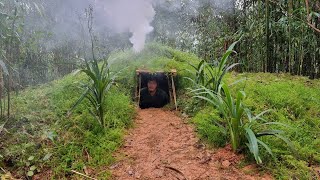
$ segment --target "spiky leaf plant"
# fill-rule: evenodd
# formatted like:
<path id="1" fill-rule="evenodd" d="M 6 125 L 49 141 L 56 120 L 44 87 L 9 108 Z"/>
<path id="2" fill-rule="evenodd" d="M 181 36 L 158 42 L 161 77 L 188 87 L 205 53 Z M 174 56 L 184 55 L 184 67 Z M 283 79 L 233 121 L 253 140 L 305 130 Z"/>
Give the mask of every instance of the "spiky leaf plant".
<path id="1" fill-rule="evenodd" d="M 84 68 L 81 69 L 77 72 L 81 72 L 85 73 L 90 80 L 90 82 L 86 84 L 82 84 L 84 91 L 83 93 L 71 109 L 72 110 L 81 103 L 84 99 L 88 100 L 91 106 L 88 108 L 89 112 L 93 115 L 104 128 L 107 126 L 105 120 L 105 99 L 108 92 L 112 86 L 116 77 L 116 74 L 111 74 L 109 64 L 106 58 L 103 62 L 101 67 L 95 55 L 95 38 L 93 32 L 93 7 L 90 5 L 86 11 L 88 20 L 88 28 L 91 42 L 92 60 L 84 60 L 85 64 Z"/>
<path id="2" fill-rule="evenodd" d="M 225 126 L 221 124 L 218 126 L 224 127 L 227 132 L 229 132 L 229 137 L 232 147 L 233 151 L 236 152 L 241 149 L 247 148 L 254 157 L 258 164 L 263 163 L 259 152 L 261 146 L 265 148 L 267 152 L 273 156 L 271 149 L 258 137 L 267 136 L 274 136 L 281 139 L 287 143 L 293 149 L 291 142 L 282 135 L 284 132 L 276 129 L 265 129 L 270 125 L 276 125 L 287 126 L 281 123 L 275 122 L 269 122 L 261 117 L 266 113 L 270 111 L 268 110 L 263 112 L 255 116 L 252 116 L 252 112 L 242 103 L 246 95 L 243 91 L 238 91 L 236 99 L 231 94 L 229 86 L 226 84 L 222 84 L 218 86 L 218 91 L 213 90 L 203 86 L 200 88 L 198 88 L 191 91 L 196 95 L 193 97 L 199 98 L 206 101 L 213 106 L 218 109 L 226 123 Z"/>
<path id="3" fill-rule="evenodd" d="M 195 71 L 195 78 L 194 80 L 195 84 L 203 86 L 213 90 L 216 92 L 218 91 L 218 88 L 222 81 L 222 80 L 226 73 L 236 66 L 240 64 L 241 63 L 234 63 L 230 65 L 227 62 L 229 58 L 230 55 L 235 51 L 233 50 L 235 46 L 239 41 L 237 41 L 230 45 L 230 46 L 223 56 L 222 57 L 219 62 L 213 63 L 209 63 L 204 60 L 200 61 L 199 65 L 194 65 L 190 64 L 190 65 L 193 69 L 188 71 L 190 71 L 193 75 Z M 217 64 L 216 66 L 213 64 Z"/>
<path id="4" fill-rule="evenodd" d="M 91 108 L 89 108 L 90 113 L 95 117 L 104 128 L 106 127 L 105 117 L 104 113 L 106 108 L 104 104 L 106 96 L 108 92 L 112 86 L 116 77 L 116 74 L 111 74 L 110 69 L 107 61 L 104 61 L 104 62 L 101 67 L 99 65 L 97 60 L 94 60 L 89 62 L 85 60 L 85 68 L 82 69 L 77 72 L 82 72 L 84 73 L 89 77 L 90 81 L 88 84 L 82 84 L 83 89 L 84 87 L 84 91 L 83 93 L 74 105 L 71 110 L 72 110 L 81 103 L 84 99 L 88 100 L 91 106 Z"/>

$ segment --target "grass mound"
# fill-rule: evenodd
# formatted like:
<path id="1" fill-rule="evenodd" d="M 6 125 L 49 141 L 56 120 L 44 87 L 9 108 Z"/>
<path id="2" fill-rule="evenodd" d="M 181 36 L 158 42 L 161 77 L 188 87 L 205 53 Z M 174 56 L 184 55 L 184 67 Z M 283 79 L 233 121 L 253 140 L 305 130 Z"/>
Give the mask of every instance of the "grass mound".
<path id="1" fill-rule="evenodd" d="M 8 121 L 0 135 L 0 167 L 18 177 L 45 176 L 51 176 L 55 178 L 72 178 L 73 174 L 71 170 L 87 173 L 91 176 L 104 179 L 109 177 L 108 167 L 114 160 L 112 155 L 117 148 L 121 146 L 125 129 L 130 126 L 135 115 L 135 107 L 132 101 L 133 90 L 135 86 L 135 70 L 139 68 L 153 71 L 177 69 L 178 75 L 176 81 L 179 108 L 185 113 L 193 117 L 192 121 L 195 125 L 200 138 L 213 146 L 219 147 L 225 145 L 228 139 L 224 132 L 212 120 L 221 118 L 218 112 L 206 106 L 206 103 L 191 98 L 186 89 L 191 86 L 190 81 L 182 77 L 192 76 L 187 69 L 191 69 L 188 63 L 197 64 L 200 60 L 194 55 L 156 44 L 149 44 L 140 54 L 129 50 L 112 53 L 109 59 L 112 71 L 121 72 L 112 89 L 107 95 L 106 106 L 106 116 L 111 128 L 103 129 L 87 110 L 87 103 L 80 104 L 70 116 L 66 114 L 82 93 L 78 83 L 89 81 L 83 74 L 74 75 L 70 74 L 59 80 L 39 86 L 28 88 L 14 96 L 12 107 L 14 117 Z M 262 167 L 273 173 L 274 176 L 280 179 L 311 179 L 316 177 L 314 169 L 320 162 L 320 110 L 320 81 L 286 75 L 279 75 L 259 73 L 253 74 L 243 74 L 229 73 L 224 81 L 233 82 L 242 78 L 247 79 L 233 86 L 232 91 L 243 89 L 247 95 L 245 102 L 246 106 L 256 113 L 268 109 L 274 110 L 267 115 L 266 119 L 287 124 L 291 127 L 284 129 L 286 135 L 293 143 L 297 152 L 292 153 L 283 142 L 268 138 L 264 139 L 272 149 L 276 157 L 274 162 L 265 151 L 262 155 L 266 160 Z M 4 124 L 2 119 L 0 125 Z M 253 161 L 249 158 L 249 162 Z"/>
<path id="2" fill-rule="evenodd" d="M 111 156 L 114 152 L 122 143 L 124 133 L 124 129 L 131 125 L 135 114 L 135 107 L 132 101 L 132 93 L 135 83 L 135 70 L 138 68 L 145 68 L 152 71 L 161 70 L 165 70 L 174 68 L 179 71 L 179 76 L 184 76 L 189 62 L 198 61 L 197 57 L 191 54 L 185 53 L 166 47 L 155 44 L 150 44 L 140 53 L 135 53 L 129 50 L 113 53 L 109 59 L 112 71 L 121 71 L 112 90 L 107 95 L 106 102 L 106 117 L 108 122 L 112 128 L 104 130 L 92 116 L 87 109 L 88 103 L 85 102 L 78 106 L 71 115 L 67 115 L 68 111 L 81 95 L 82 91 L 79 87 L 81 82 L 87 82 L 88 80 L 84 74 L 73 75 L 73 74 L 68 75 L 61 79 L 39 86 L 28 88 L 13 97 L 12 104 L 13 118 L 9 120 L 0 136 L 0 166 L 17 177 L 48 176 L 49 175 L 56 178 L 70 178 L 74 175 L 71 170 L 83 173 L 87 172 L 92 176 L 100 178 L 107 178 L 109 175 L 107 168 L 115 159 Z M 185 86 L 185 80 L 179 77 L 180 86 Z M 1 120 L 0 125 L 5 121 Z"/>
<path id="3" fill-rule="evenodd" d="M 274 176 L 280 179 L 290 179 L 294 178 L 301 179 L 317 179 L 318 175 L 315 169 L 319 168 L 320 158 L 320 143 L 319 139 L 320 133 L 320 80 L 312 80 L 302 77 L 297 77 L 286 74 L 282 74 L 278 75 L 265 73 L 243 74 L 238 74 L 234 73 L 229 75 L 225 80 L 230 83 L 243 78 L 247 79 L 231 88 L 235 91 L 240 89 L 245 91 L 247 95 L 244 104 L 252 110 L 257 113 L 267 109 L 272 109 L 271 113 L 266 114 L 265 119 L 272 121 L 283 123 L 289 126 L 285 128 L 278 126 L 274 126 L 275 129 L 280 129 L 284 131 L 286 136 L 292 141 L 295 151 L 292 152 L 283 141 L 268 137 L 263 139 L 273 151 L 275 157 L 274 161 L 267 152 L 263 151 L 263 158 L 266 162 L 261 167 L 272 172 Z M 214 146 L 219 147 L 224 145 L 221 139 L 226 138 L 224 134 L 214 122 L 214 120 L 220 120 L 219 114 L 212 112 L 209 108 L 205 108 L 195 114 L 193 121 L 197 127 L 200 137 Z M 253 159 L 248 159 L 250 163 Z"/>
<path id="4" fill-rule="evenodd" d="M 15 176 L 20 177 L 28 176 L 28 172 L 32 171 L 35 174 L 43 172 L 47 169 L 51 169 L 51 175 L 57 177 L 66 177 L 70 175 L 70 170 L 74 170 L 82 172 L 85 168 L 98 168 L 113 161 L 112 154 L 122 143 L 123 129 L 131 124 L 135 111 L 130 98 L 115 88 L 107 95 L 111 97 L 106 101 L 107 107 L 108 120 L 113 124 L 113 128 L 105 130 L 100 127 L 98 123 L 87 110 L 85 103 L 78 107 L 74 113 L 69 116 L 65 115 L 81 93 L 77 83 L 86 79 L 82 76 L 77 76 L 69 75 L 60 80 L 44 85 L 27 89 L 22 92 L 14 98 L 13 102 L 14 114 L 15 118 L 10 120 L 6 126 L 7 132 L 1 135 L 1 147 L 0 152 L 3 157 L 1 166 L 14 173 Z M 108 175 L 102 173 L 101 176 Z"/>
<path id="5" fill-rule="evenodd" d="M 153 43 L 147 45 L 145 49 L 141 53 L 136 53 L 133 51 L 123 51 L 115 52 L 110 56 L 109 61 L 113 70 L 118 71 L 123 71 L 117 79 L 117 82 L 119 82 L 119 85 L 124 85 L 123 89 L 131 90 L 134 89 L 136 80 L 135 77 L 137 69 L 146 69 L 150 71 L 169 71 L 172 69 L 176 69 L 178 74 L 177 73 L 176 83 L 177 89 L 182 90 L 189 86 L 189 81 L 182 77 L 190 76 L 190 73 L 186 70 L 191 68 L 189 68 L 189 63 L 195 64 L 199 62 L 199 59 L 194 54 L 183 52 L 173 49 L 169 47 L 163 46 Z"/>

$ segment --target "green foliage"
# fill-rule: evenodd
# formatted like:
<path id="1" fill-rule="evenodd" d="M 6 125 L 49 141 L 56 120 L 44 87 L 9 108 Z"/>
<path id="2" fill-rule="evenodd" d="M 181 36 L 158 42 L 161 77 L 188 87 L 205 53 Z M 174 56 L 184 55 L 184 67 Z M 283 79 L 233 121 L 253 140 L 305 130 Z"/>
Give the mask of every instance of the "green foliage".
<path id="1" fill-rule="evenodd" d="M 86 98 L 89 102 L 91 107 L 92 108 L 88 111 L 97 119 L 101 126 L 106 127 L 105 116 L 105 96 L 106 98 L 108 92 L 112 86 L 114 82 L 114 80 L 116 76 L 111 74 L 110 71 L 107 61 L 104 61 L 103 65 L 99 68 L 98 62 L 95 58 L 94 60 L 89 62 L 85 61 L 86 65 L 86 67 L 85 68 L 80 70 L 80 72 L 84 72 L 90 79 L 90 83 L 88 84 L 83 84 L 84 89 L 85 89 L 83 93 L 75 104 L 72 108 L 72 110 L 78 105 Z"/>
<path id="2" fill-rule="evenodd" d="M 292 0 L 282 1 L 264 0 L 228 1 L 223 5 L 209 1 L 202 1 L 197 3 L 197 8 L 194 8 L 193 1 L 171 0 L 161 4 L 161 6 L 155 7 L 157 11 L 154 22 L 155 39 L 160 42 L 185 51 L 190 51 L 195 53 L 200 57 L 208 62 L 222 54 L 230 44 L 238 38 L 239 34 L 244 35 L 243 41 L 240 42 L 236 48 L 239 54 L 234 60 L 234 62 L 240 62 L 245 66 L 241 66 L 242 70 L 248 72 L 284 72 L 294 74 L 309 76 L 313 78 L 320 78 L 320 69 L 317 57 L 320 57 L 320 42 L 319 31 L 320 27 L 319 18 L 319 2 L 314 0 L 302 1 Z M 181 4 L 181 7 L 176 7 L 175 4 Z"/>
<path id="3" fill-rule="evenodd" d="M 87 16 L 88 20 L 87 21 L 91 44 L 92 61 L 85 60 L 85 67 L 79 71 L 85 73 L 90 80 L 89 84 L 83 84 L 84 89 L 85 89 L 83 93 L 75 104 L 71 110 L 81 103 L 84 99 L 88 100 L 92 109 L 88 108 L 89 112 L 97 119 L 101 126 L 105 128 L 110 126 L 106 126 L 105 117 L 105 100 L 108 92 L 111 88 L 114 82 L 116 76 L 115 74 L 111 74 L 109 65 L 107 60 L 104 60 L 101 67 L 99 67 L 98 61 L 95 56 L 95 40 L 93 32 L 93 7 L 90 5 L 87 11 Z"/>
<path id="4" fill-rule="evenodd" d="M 0 165 L 10 172 L 16 172 L 17 176 L 26 176 L 31 166 L 35 165 L 37 168 L 33 174 L 41 173 L 46 169 L 52 169 L 55 178 L 67 178 L 71 175 L 70 170 L 77 170 L 81 172 L 84 167 L 95 169 L 96 172 L 106 172 L 101 174 L 102 178 L 108 177 L 109 172 L 103 168 L 114 161 L 112 154 L 122 143 L 123 129 L 131 125 L 133 117 L 135 116 L 135 108 L 131 101 L 131 96 L 130 92 L 134 86 L 135 69 L 143 67 L 153 69 L 167 69 L 176 68 L 178 71 L 178 76 L 186 76 L 190 73 L 184 70 L 189 66 L 188 62 L 195 62 L 200 61 L 194 55 L 182 52 L 163 46 L 156 44 L 149 44 L 146 49 L 139 54 L 129 51 L 115 53 L 108 60 L 111 64 L 111 70 L 114 72 L 121 72 L 109 90 L 103 104 L 106 120 L 106 126 L 109 127 L 104 129 L 96 119 L 87 111 L 89 100 L 84 98 L 82 103 L 81 103 L 73 109 L 72 115 L 66 116 L 70 109 L 83 93 L 81 88 L 78 87 L 81 82 L 90 83 L 90 79 L 83 73 L 70 74 L 59 80 L 53 81 L 47 84 L 28 88 L 14 97 L 12 110 L 15 115 L 15 119 L 9 122 L 5 127 L 11 134 L 6 134 L 0 137 L 1 142 L 7 142 L 1 148 L 0 152 L 1 156 Z M 178 88 L 179 86 L 179 95 L 184 94 L 184 90 L 190 82 L 182 78 L 176 78 Z M 14 165 L 10 168 L 3 164 L 3 160 L 12 160 Z M 35 157 L 33 161 L 30 165 L 25 163 L 31 155 Z M 126 66 L 130 67 L 123 69 Z"/>
<path id="5" fill-rule="evenodd" d="M 225 84 L 220 85 L 217 93 L 210 89 L 204 87 L 191 91 L 196 94 L 195 98 L 196 97 L 207 101 L 221 113 L 226 123 L 225 125 L 214 122 L 222 128 L 223 126 L 229 133 L 229 138 L 231 142 L 232 148 L 235 152 L 245 147 L 245 144 L 250 152 L 254 157 L 258 164 L 262 163 L 259 151 L 259 144 L 266 149 L 268 153 L 273 156 L 270 148 L 260 139 L 257 137 L 268 136 L 274 136 L 279 138 L 283 140 L 290 145 L 292 144 L 285 138 L 281 135 L 283 132 L 279 130 L 275 129 L 266 129 L 267 126 L 276 124 L 279 125 L 284 125 L 279 123 L 273 122 L 268 122 L 261 117 L 268 111 L 263 112 L 253 117 L 251 111 L 244 106 L 243 101 L 245 97 L 245 93 L 242 91 L 237 91 L 237 97 L 235 100 L 233 97 L 228 86 Z M 262 123 L 258 122 L 262 120 Z M 262 129 L 259 127 L 264 127 Z"/>
<path id="6" fill-rule="evenodd" d="M 233 50 L 238 41 L 236 41 L 231 45 L 222 57 L 220 61 L 218 61 L 216 67 L 213 63 L 208 63 L 204 60 L 203 60 L 199 63 L 196 65 L 189 64 L 193 67 L 193 71 L 191 70 L 190 72 L 196 71 L 195 72 L 195 79 L 193 80 L 190 81 L 194 81 L 196 85 L 198 85 L 203 86 L 212 90 L 215 92 L 217 92 L 220 85 L 223 79 L 227 72 L 236 66 L 240 64 L 239 63 L 235 63 L 230 65 L 228 65 L 227 61 L 230 55 L 234 52 Z"/>
<path id="7" fill-rule="evenodd" d="M 131 99 L 122 92 L 116 87 L 111 88 L 108 94 L 110 97 L 105 102 L 105 107 L 111 107 L 104 109 L 106 116 L 108 116 L 109 129 L 104 129 L 99 123 L 86 109 L 86 103 L 83 103 L 76 107 L 72 115 L 68 117 L 66 115 L 68 111 L 81 94 L 81 89 L 78 88 L 78 83 L 84 81 L 88 78 L 84 74 L 72 75 L 70 74 L 62 79 L 42 86 L 28 88 L 13 99 L 13 112 L 16 118 L 9 122 L 5 127 L 10 134 L 5 133 L 0 138 L 2 142 L 6 142 L 6 144 L 1 144 L 0 154 L 4 156 L 0 160 L 0 166 L 9 171 L 14 172 L 18 176 L 26 176 L 32 166 L 36 166 L 35 174 L 41 173 L 48 168 L 52 169 L 54 177 L 59 178 L 65 178 L 70 175 L 70 170 L 75 170 L 82 171 L 84 167 L 91 168 L 103 171 L 101 177 L 108 176 L 109 172 L 102 168 L 107 164 L 111 164 L 114 160 L 112 154 L 122 143 L 123 129 L 130 125 L 135 114 L 134 106 L 131 103 Z M 8 164 L 2 165 L 5 161 L 12 162 L 13 167 L 8 167 Z M 28 160 L 31 155 L 35 158 L 31 161 Z"/>
<path id="8" fill-rule="evenodd" d="M 90 168 L 97 172 L 103 172 L 97 178 L 105 179 L 109 177 L 109 172 L 104 168 L 114 161 L 112 154 L 122 143 L 123 129 L 131 124 L 135 111 L 131 101 L 131 91 L 134 87 L 135 69 L 144 67 L 156 70 L 176 68 L 179 72 L 176 79 L 179 105 L 183 111 L 195 115 L 193 119 L 200 138 L 211 143 L 217 147 L 222 146 L 229 140 L 228 131 L 220 126 L 226 127 L 227 123 L 224 116 L 216 109 L 204 102 L 197 99 L 192 99 L 185 89 L 192 86 L 189 80 L 181 77 L 193 77 L 191 73 L 185 70 L 190 67 L 188 63 L 196 64 L 201 62 L 195 55 L 178 51 L 168 47 L 153 43 L 148 45 L 139 55 L 131 51 L 115 52 L 108 60 L 111 64 L 111 71 L 119 72 L 123 67 L 130 66 L 121 72 L 109 92 L 108 97 L 105 101 L 105 115 L 110 128 L 104 129 L 87 110 L 88 99 L 84 101 L 75 108 L 71 116 L 66 117 L 67 112 L 83 92 L 78 88 L 79 82 L 87 82 L 88 78 L 84 74 L 70 75 L 66 76 L 62 79 L 43 85 L 28 88 L 13 98 L 12 109 L 15 118 L 7 123 L 0 137 L 0 166 L 11 172 L 15 172 L 16 176 L 25 177 L 32 166 L 38 167 L 33 174 L 41 173 L 47 169 L 53 169 L 54 179 L 66 179 L 75 178 L 69 170 L 77 170 L 81 172 L 85 168 Z M 254 114 L 258 114 L 266 109 L 273 109 L 263 116 L 268 119 L 288 125 L 291 127 L 275 125 L 269 125 L 270 128 L 285 131 L 287 136 L 292 142 L 297 152 L 297 156 L 293 156 L 291 152 L 283 141 L 270 136 L 258 137 L 272 150 L 275 160 L 271 159 L 267 149 L 259 148 L 259 155 L 263 162 L 263 166 L 278 179 L 308 179 L 316 177 L 311 167 L 320 163 L 319 141 L 320 133 L 319 115 L 320 103 L 319 80 L 314 80 L 282 74 L 277 75 L 261 73 L 247 74 L 227 73 L 222 81 L 230 84 L 238 79 L 246 78 L 247 79 L 232 86 L 230 94 L 235 94 L 239 91 L 246 91 L 246 98 L 241 101 Z M 259 132 L 268 129 L 256 123 L 253 127 L 254 132 Z M 248 123 L 249 119 L 244 111 L 243 121 Z M 14 167 L 8 167 L 9 160 L 13 161 Z M 31 162 L 27 161 L 31 156 L 35 157 Z M 237 101 L 234 95 L 232 100 Z"/>
<path id="9" fill-rule="evenodd" d="M 118 91 L 116 89 L 112 89 L 111 91 L 112 96 L 110 95 L 106 101 L 106 102 L 108 109 L 105 115 L 109 118 L 107 121 L 108 126 L 113 128 L 126 127 L 130 126 L 132 123 L 132 117 L 133 117 L 135 113 L 135 109 L 133 105 L 131 103 L 130 105 L 131 98 L 122 94 L 114 92 L 114 91 Z M 124 104 L 129 104 L 128 106 L 124 106 Z"/>
<path id="10" fill-rule="evenodd" d="M 315 31 L 308 25 L 307 21 L 312 24 L 316 24 L 317 18 L 316 16 L 312 16 L 313 11 L 319 11 L 319 8 L 315 8 L 317 3 L 316 1 L 296 1 L 292 0 L 275 2 L 270 0 L 266 1 L 250 2 L 242 9 L 245 13 L 240 15 L 243 19 L 239 29 L 243 32 L 245 37 L 243 42 L 239 44 L 242 51 L 239 60 L 246 65 L 245 71 L 262 72 L 287 72 L 293 74 L 303 75 L 313 77 L 319 77 L 319 67 L 314 65 L 317 63 L 316 57 L 319 56 L 319 33 Z M 319 25 L 314 26 L 319 29 Z M 308 2 L 309 6 L 305 3 Z"/>
<path id="11" fill-rule="evenodd" d="M 239 90 L 235 92 L 236 98 L 233 97 L 231 90 L 227 84 L 222 82 L 222 80 L 228 71 L 238 64 L 234 64 L 229 66 L 227 64 L 227 59 L 233 51 L 234 46 L 239 42 L 234 42 L 228 49 L 221 59 L 216 68 L 206 64 L 202 60 L 197 66 L 193 66 L 196 72 L 195 79 L 188 78 L 197 86 L 190 92 L 196 95 L 194 97 L 207 101 L 211 105 L 219 111 L 225 122 L 223 125 L 215 120 L 215 124 L 229 133 L 229 139 L 231 143 L 233 151 L 236 152 L 244 148 L 245 144 L 253 156 L 258 164 L 263 163 L 259 151 L 259 145 L 265 148 L 268 153 L 273 156 L 271 149 L 260 139 L 257 137 L 268 136 L 275 136 L 284 141 L 292 147 L 291 142 L 281 135 L 284 132 L 276 129 L 267 129 L 267 126 L 272 125 L 286 125 L 275 122 L 268 122 L 264 119 L 262 117 L 268 110 L 258 114 L 257 116 L 253 116 L 251 110 L 245 107 L 244 102 L 246 95 L 244 91 Z"/>
<path id="12" fill-rule="evenodd" d="M 273 119 L 278 121 L 276 122 L 284 123 L 290 126 L 292 128 L 280 128 L 286 131 L 286 135 L 292 142 L 296 150 L 297 157 L 293 157 L 298 161 L 302 161 L 298 164 L 305 164 L 304 168 L 292 168 L 283 156 L 289 156 L 290 154 L 283 145 L 282 141 L 273 141 L 267 138 L 266 141 L 274 152 L 278 152 L 275 155 L 279 161 L 276 165 L 273 163 L 269 163 L 270 168 L 276 176 L 285 179 L 289 179 L 285 177 L 298 177 L 302 179 L 306 179 L 306 177 L 311 177 L 314 173 L 311 167 L 306 168 L 309 164 L 309 166 L 315 165 L 320 163 L 320 153 L 319 148 L 320 144 L 318 140 L 320 129 L 319 117 L 320 101 L 320 92 L 318 88 L 320 84 L 319 80 L 313 80 L 303 77 L 290 76 L 286 74 L 278 75 L 260 73 L 258 74 L 241 74 L 240 77 L 246 77 L 248 81 L 237 84 L 235 90 L 243 89 L 247 92 L 248 97 L 245 101 L 245 104 L 251 109 L 258 112 L 266 108 L 273 109 L 273 111 L 266 115 L 266 119 Z M 299 176 L 302 174 L 306 176 Z"/>
<path id="13" fill-rule="evenodd" d="M 192 122 L 196 125 L 197 131 L 201 139 L 206 141 L 210 144 L 214 145 L 216 147 L 223 147 L 225 146 L 228 139 L 227 136 L 227 132 L 226 132 L 224 127 L 221 127 L 221 124 L 224 124 L 223 119 L 219 116 L 219 112 L 211 107 L 206 107 L 206 108 L 200 111 L 192 118 Z"/>
<path id="14" fill-rule="evenodd" d="M 253 114 L 258 114 L 266 109 L 273 110 L 263 115 L 265 119 L 269 119 L 279 123 L 287 124 L 290 128 L 285 126 L 273 125 L 269 125 L 269 128 L 285 131 L 285 136 L 291 141 L 295 151 L 294 156 L 286 144 L 280 139 L 269 137 L 259 137 L 272 151 L 274 158 L 270 158 L 270 154 L 262 147 L 259 151 L 260 156 L 264 161 L 262 165 L 278 179 L 288 179 L 292 178 L 305 179 L 311 179 L 316 177 L 315 172 L 312 167 L 320 163 L 320 153 L 319 149 L 320 143 L 318 140 L 320 136 L 319 112 L 320 106 L 320 93 L 319 88 L 320 84 L 320 80 L 313 80 L 303 77 L 292 76 L 287 74 L 280 74 L 276 75 L 267 73 L 242 74 L 232 73 L 226 76 L 225 82 L 231 83 L 239 79 L 247 78 L 245 80 L 233 85 L 231 91 L 234 94 L 240 91 L 246 91 L 246 97 L 243 101 L 247 108 L 251 110 Z M 213 133 L 197 130 L 201 137 L 214 136 Z M 208 120 L 207 123 L 197 124 L 197 127 L 203 127 L 216 125 Z M 211 110 L 212 118 L 219 121 L 220 114 Z M 201 117 L 203 112 L 199 110 L 195 117 Z M 204 104 L 201 105 L 197 104 L 194 108 L 202 109 Z M 218 137 L 209 137 L 203 139 L 214 139 Z M 258 131 L 265 130 L 261 126 Z"/>

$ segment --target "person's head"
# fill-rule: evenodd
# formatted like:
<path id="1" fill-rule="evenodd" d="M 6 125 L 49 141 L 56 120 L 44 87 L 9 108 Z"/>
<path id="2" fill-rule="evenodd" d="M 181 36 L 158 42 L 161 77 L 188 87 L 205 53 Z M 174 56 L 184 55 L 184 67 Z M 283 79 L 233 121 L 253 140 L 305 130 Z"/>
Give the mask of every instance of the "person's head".
<path id="1" fill-rule="evenodd" d="M 148 79 L 148 85 L 147 83 L 148 89 L 148 91 L 151 92 L 155 92 L 157 89 L 158 84 L 157 81 L 156 77 L 152 76 Z"/>

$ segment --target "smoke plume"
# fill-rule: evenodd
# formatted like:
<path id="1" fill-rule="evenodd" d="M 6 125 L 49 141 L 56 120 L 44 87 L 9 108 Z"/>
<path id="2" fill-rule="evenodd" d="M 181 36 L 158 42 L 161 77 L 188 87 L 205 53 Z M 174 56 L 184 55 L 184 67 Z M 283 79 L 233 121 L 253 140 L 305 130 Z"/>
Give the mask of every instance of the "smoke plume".
<path id="1" fill-rule="evenodd" d="M 151 24 L 155 15 L 155 12 L 153 8 L 151 0 L 113 0 L 113 1 L 106 3 L 106 10 L 108 14 L 109 21 L 118 33 L 119 32 L 128 31 L 132 33 L 130 40 L 133 45 L 134 50 L 137 52 L 141 51 L 144 47 L 146 39 L 148 33 L 152 32 L 153 28 L 150 24 Z"/>
<path id="2" fill-rule="evenodd" d="M 94 18 L 94 31 L 96 36 L 98 33 L 100 38 L 111 39 L 112 36 L 119 33 L 125 33 L 130 32 L 131 36 L 130 41 L 133 45 L 133 49 L 137 52 L 141 51 L 144 47 L 147 35 L 153 31 L 151 24 L 156 14 L 154 8 L 161 7 L 167 10 L 167 19 L 161 21 L 171 21 L 168 27 L 165 22 L 158 24 L 161 29 L 164 28 L 173 32 L 178 32 L 180 27 L 177 27 L 182 20 L 183 17 L 178 17 L 170 16 L 171 12 L 182 11 L 196 16 L 199 7 L 205 3 L 209 3 L 221 9 L 226 10 L 232 5 L 232 0 L 161 0 L 44 0 L 32 0 L 43 6 L 43 11 L 44 17 L 29 16 L 26 21 L 26 28 L 32 30 L 46 31 L 47 30 L 51 31 L 52 35 L 51 39 L 46 39 L 45 43 L 49 49 L 58 46 L 60 41 L 62 43 L 67 41 L 74 42 L 88 40 L 84 33 L 86 29 L 85 16 L 85 9 L 92 5 Z M 172 33 L 175 37 L 176 33 Z M 82 20 L 84 22 L 78 22 Z"/>
<path id="3" fill-rule="evenodd" d="M 27 24 L 26 29 L 35 29 L 52 30 L 53 38 L 52 36 L 52 41 L 46 43 L 48 47 L 55 47 L 59 41 L 63 42 L 69 40 L 74 41 L 78 41 L 85 38 L 81 29 L 86 28 L 85 15 L 85 10 L 91 5 L 93 8 L 93 20 L 94 24 L 93 26 L 95 35 L 99 34 L 100 35 L 104 34 L 106 35 L 131 32 L 131 36 L 130 40 L 133 45 L 134 50 L 137 52 L 141 51 L 144 47 L 147 34 L 153 31 L 153 27 L 150 25 L 153 20 L 155 15 L 155 11 L 152 4 L 152 0 L 74 0 L 48 0 L 44 1 L 40 0 L 35 0 L 39 5 L 42 4 L 44 17 L 37 17 L 34 15 L 29 15 L 26 20 Z"/>

